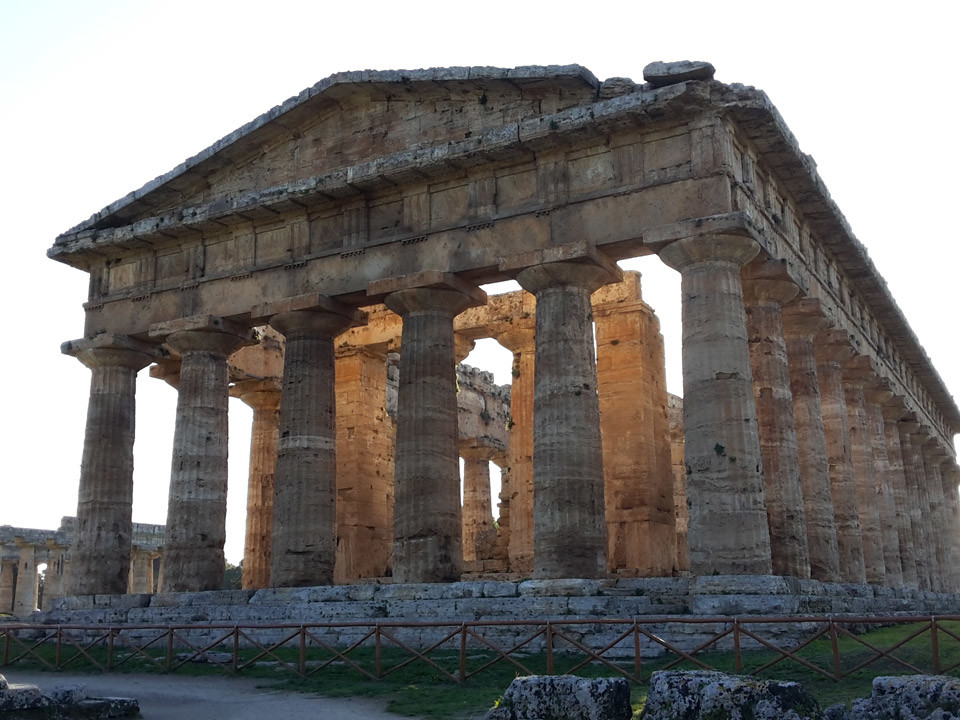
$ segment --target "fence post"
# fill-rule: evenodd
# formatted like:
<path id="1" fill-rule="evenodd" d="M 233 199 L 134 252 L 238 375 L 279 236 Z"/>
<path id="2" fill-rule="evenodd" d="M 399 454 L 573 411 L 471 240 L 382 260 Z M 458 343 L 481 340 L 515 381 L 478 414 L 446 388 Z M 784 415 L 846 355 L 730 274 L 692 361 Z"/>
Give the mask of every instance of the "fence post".
<path id="1" fill-rule="evenodd" d="M 110 628 L 108 631 L 108 642 L 107 665 L 108 669 L 113 669 L 114 651 L 114 629 Z"/>
<path id="2" fill-rule="evenodd" d="M 298 671 L 301 677 L 306 677 L 306 632 L 305 627 L 302 623 L 299 630 L 299 652 Z"/>
<path id="3" fill-rule="evenodd" d="M 9 631 L 4 631 L 4 644 L 3 665 L 7 666 L 9 662 L 9 658 L 10 638 Z"/>
<path id="4" fill-rule="evenodd" d="M 379 623 L 375 627 L 375 670 L 377 679 L 381 679 L 382 675 L 381 647 L 382 643 L 381 638 L 381 629 Z"/>
<path id="5" fill-rule="evenodd" d="M 172 671 L 173 651 L 173 629 L 171 626 L 167 631 L 167 655 L 166 660 L 167 668 L 167 672 Z"/>
<path id="6" fill-rule="evenodd" d="M 735 670 L 737 675 L 742 674 L 743 670 L 743 666 L 740 639 L 740 625 L 738 617 L 733 619 L 733 642 L 734 648 Z"/>
<path id="7" fill-rule="evenodd" d="M 642 681 L 642 662 L 640 642 L 640 634 L 638 628 L 638 624 L 636 620 L 634 620 L 633 628 L 634 654 L 635 662 L 634 662 L 636 681 L 640 684 Z"/>
<path id="8" fill-rule="evenodd" d="M 834 664 L 834 671 L 835 679 L 838 680 L 842 679 L 840 664 L 840 659 L 837 633 L 834 619 L 831 617 L 829 620 L 832 651 Z"/>
<path id="9" fill-rule="evenodd" d="M 61 668 L 62 656 L 62 628 L 57 625 L 56 637 L 55 666 L 59 669 Z"/>
<path id="10" fill-rule="evenodd" d="M 941 668 L 939 648 L 938 628 L 938 624 L 935 617 L 931 617 L 931 649 L 933 661 L 933 669 L 935 674 L 939 674 Z"/>
<path id="11" fill-rule="evenodd" d="M 461 630 L 460 652 L 459 663 L 459 682 L 461 683 L 465 682 L 466 676 L 466 663 L 467 641 L 466 623 L 461 623 Z"/>
<path id="12" fill-rule="evenodd" d="M 545 634 L 546 646 L 546 656 L 547 670 L 546 668 L 547 675 L 553 675 L 553 651 L 552 628 L 550 621 L 547 621 Z"/>
<path id="13" fill-rule="evenodd" d="M 238 673 L 239 669 L 239 627 L 235 625 L 233 633 L 233 649 L 232 668 L 234 673 Z"/>

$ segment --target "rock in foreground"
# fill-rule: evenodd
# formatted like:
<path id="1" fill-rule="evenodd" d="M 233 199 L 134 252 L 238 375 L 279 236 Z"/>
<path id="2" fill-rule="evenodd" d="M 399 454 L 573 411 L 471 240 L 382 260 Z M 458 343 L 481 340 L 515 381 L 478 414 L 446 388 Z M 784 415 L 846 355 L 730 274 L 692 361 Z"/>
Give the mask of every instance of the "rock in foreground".
<path id="1" fill-rule="evenodd" d="M 952 677 L 919 675 L 915 676 L 882 676 L 874 679 L 871 696 L 854 702 L 851 710 L 835 706 L 828 709 L 828 719 L 833 720 L 960 720 L 960 679 Z"/>
<path id="2" fill-rule="evenodd" d="M 722 718 L 726 720 L 820 720 L 824 717 L 818 702 L 799 683 L 771 681 L 707 671 L 683 672 L 653 672 L 645 707 L 641 716 L 646 720 L 712 720 Z"/>
<path id="3" fill-rule="evenodd" d="M 588 679 L 571 676 L 529 676 L 514 678 L 498 706 L 484 715 L 484 720 L 629 720 L 631 714 L 629 685 L 624 678 L 610 678 Z"/>
<path id="4" fill-rule="evenodd" d="M 22 684 L 8 684 L 4 676 L 0 675 L 0 718 L 12 720 L 73 720 L 81 718 L 88 720 L 106 720 L 139 716 L 139 705 L 136 700 L 129 698 L 88 698 L 84 687 L 76 685 L 55 688 L 48 696 L 43 694 L 37 686 Z"/>

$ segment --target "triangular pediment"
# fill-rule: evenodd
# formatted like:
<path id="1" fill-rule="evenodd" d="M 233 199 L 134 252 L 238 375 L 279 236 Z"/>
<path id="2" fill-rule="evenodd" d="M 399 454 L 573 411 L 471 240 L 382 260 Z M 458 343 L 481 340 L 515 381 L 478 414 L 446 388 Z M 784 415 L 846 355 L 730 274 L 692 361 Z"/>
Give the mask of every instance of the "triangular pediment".
<path id="1" fill-rule="evenodd" d="M 465 139 L 532 117 L 594 102 L 599 81 L 580 65 L 513 68 L 449 68 L 409 71 L 368 71 L 337 74 L 326 79 L 233 132 L 173 170 L 109 206 L 66 234 L 127 225 L 178 207 L 206 206 L 242 195 L 321 176 L 383 156 Z"/>

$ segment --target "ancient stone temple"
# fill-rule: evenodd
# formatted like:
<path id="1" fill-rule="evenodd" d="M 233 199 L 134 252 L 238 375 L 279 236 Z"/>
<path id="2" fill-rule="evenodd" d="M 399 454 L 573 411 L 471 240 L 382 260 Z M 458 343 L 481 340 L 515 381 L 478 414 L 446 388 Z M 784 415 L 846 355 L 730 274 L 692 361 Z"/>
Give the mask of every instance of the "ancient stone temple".
<path id="1" fill-rule="evenodd" d="M 92 371 L 71 578 L 73 594 L 122 593 L 130 570 L 135 375 L 148 365 L 178 391 L 164 564 L 164 590 L 216 589 L 223 573 L 229 396 L 239 397 L 254 409 L 252 440 L 244 582 L 249 588 L 318 585 L 389 576 L 398 582 L 449 582 L 477 572 L 541 578 L 747 574 L 960 591 L 960 477 L 952 438 L 960 429 L 960 412 L 879 274 L 775 108 L 761 90 L 716 82 L 707 63 L 652 63 L 641 84 L 619 77 L 600 82 L 583 67 L 461 68 L 335 74 L 266 113 L 57 238 L 48 255 L 90 274 L 82 338 L 63 345 Z M 621 272 L 616 261 L 653 253 L 682 276 L 683 400 L 667 397 L 658 320 L 642 299 L 638 275 Z M 479 338 L 494 338 L 515 356 L 508 394 L 455 367 Z M 499 522 L 490 515 L 490 462 L 503 468 Z M 515 279 L 523 291 L 489 297 L 481 285 Z M 464 497 L 460 498 L 459 458 L 465 462 Z"/>

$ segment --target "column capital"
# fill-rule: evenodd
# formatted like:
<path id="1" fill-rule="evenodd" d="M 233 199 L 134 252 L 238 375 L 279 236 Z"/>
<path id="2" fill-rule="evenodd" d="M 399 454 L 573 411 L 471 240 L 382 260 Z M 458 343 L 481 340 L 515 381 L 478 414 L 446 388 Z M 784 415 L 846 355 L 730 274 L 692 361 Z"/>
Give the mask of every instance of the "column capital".
<path id="1" fill-rule="evenodd" d="M 719 263 L 742 267 L 753 260 L 759 253 L 761 248 L 758 242 L 751 237 L 745 235 L 718 233 L 690 236 L 674 241 L 660 250 L 659 255 L 662 261 L 672 268 L 681 272 L 691 267 L 704 264 Z"/>
<path id="2" fill-rule="evenodd" d="M 534 294 L 543 288 L 559 286 L 583 287 L 592 293 L 604 285 L 621 282 L 624 275 L 616 263 L 592 245 L 583 241 L 515 254 L 502 258 L 499 263 L 500 270 L 514 276 L 524 289 Z"/>
<path id="3" fill-rule="evenodd" d="M 341 316 L 346 322 L 346 326 L 353 327 L 365 325 L 367 321 L 367 314 L 326 295 L 312 293 L 285 298 L 254 306 L 251 310 L 251 323 L 255 325 L 268 324 L 279 332 L 284 333 L 274 322 L 278 317 L 293 313 L 312 313 L 320 317 L 333 316 Z"/>
<path id="4" fill-rule="evenodd" d="M 741 275 L 745 301 L 750 305 L 769 305 L 781 307 L 795 298 L 800 293 L 800 288 L 789 275 L 785 262 L 771 259 L 762 260 L 758 259 L 743 267 Z"/>
<path id="5" fill-rule="evenodd" d="M 455 359 L 458 364 L 462 362 L 470 353 L 474 349 L 476 342 L 475 340 L 455 332 L 454 335 L 454 341 Z"/>
<path id="6" fill-rule="evenodd" d="M 535 329 L 532 320 L 529 325 L 525 324 L 523 325 L 515 324 L 509 329 L 496 334 L 495 338 L 499 344 L 512 352 L 533 352 L 535 349 Z"/>
<path id="7" fill-rule="evenodd" d="M 503 452 L 502 448 L 481 445 L 474 443 L 460 445 L 459 455 L 466 460 L 481 460 L 492 461 L 499 454 Z"/>
<path id="8" fill-rule="evenodd" d="M 818 364 L 844 366 L 855 354 L 855 349 L 846 330 L 832 329 L 818 334 L 815 338 L 815 351 Z"/>
<path id="9" fill-rule="evenodd" d="M 302 333 L 332 338 L 356 324 L 354 317 L 335 312 L 320 310 L 294 310 L 274 314 L 269 321 L 269 325 L 286 337 L 293 333 Z"/>
<path id="10" fill-rule="evenodd" d="M 110 333 L 103 333 L 93 337 L 64 342 L 61 346 L 61 353 L 75 357 L 88 368 L 111 366 L 125 367 L 137 371 L 157 360 L 167 357 L 168 353 L 156 345 L 129 336 Z"/>
<path id="11" fill-rule="evenodd" d="M 152 325 L 149 334 L 151 338 L 164 342 L 168 347 L 180 354 L 192 352 L 214 352 L 228 355 L 240 348 L 255 342 L 250 328 L 229 319 L 211 315 L 198 315 L 159 323 Z"/>
<path id="12" fill-rule="evenodd" d="M 462 280 L 453 273 L 429 270 L 411 274 L 374 281 L 367 286 L 367 298 L 382 301 L 390 310 L 402 316 L 416 311 L 446 311 L 453 317 L 469 307 L 485 305 L 487 301 L 487 294 L 478 288 Z"/>
<path id="13" fill-rule="evenodd" d="M 281 382 L 279 378 L 268 378 L 263 380 L 255 379 L 248 379 L 234 383 L 230 388 L 230 396 L 238 398 L 253 409 L 279 411 L 281 392 Z"/>
<path id="14" fill-rule="evenodd" d="M 849 385 L 863 388 L 877 376 L 876 367 L 872 360 L 869 356 L 861 355 L 856 353 L 844 365 L 843 372 L 844 382 Z"/>
<path id="15" fill-rule="evenodd" d="M 162 380 L 174 388 L 179 389 L 180 372 L 182 364 L 179 358 L 168 358 L 157 363 L 152 366 L 149 371 L 150 377 Z"/>
<path id="16" fill-rule="evenodd" d="M 782 310 L 784 330 L 787 339 L 802 338 L 812 340 L 815 335 L 832 327 L 833 323 L 825 314 L 822 304 L 818 299 L 805 297 L 796 299 L 784 305 Z"/>

